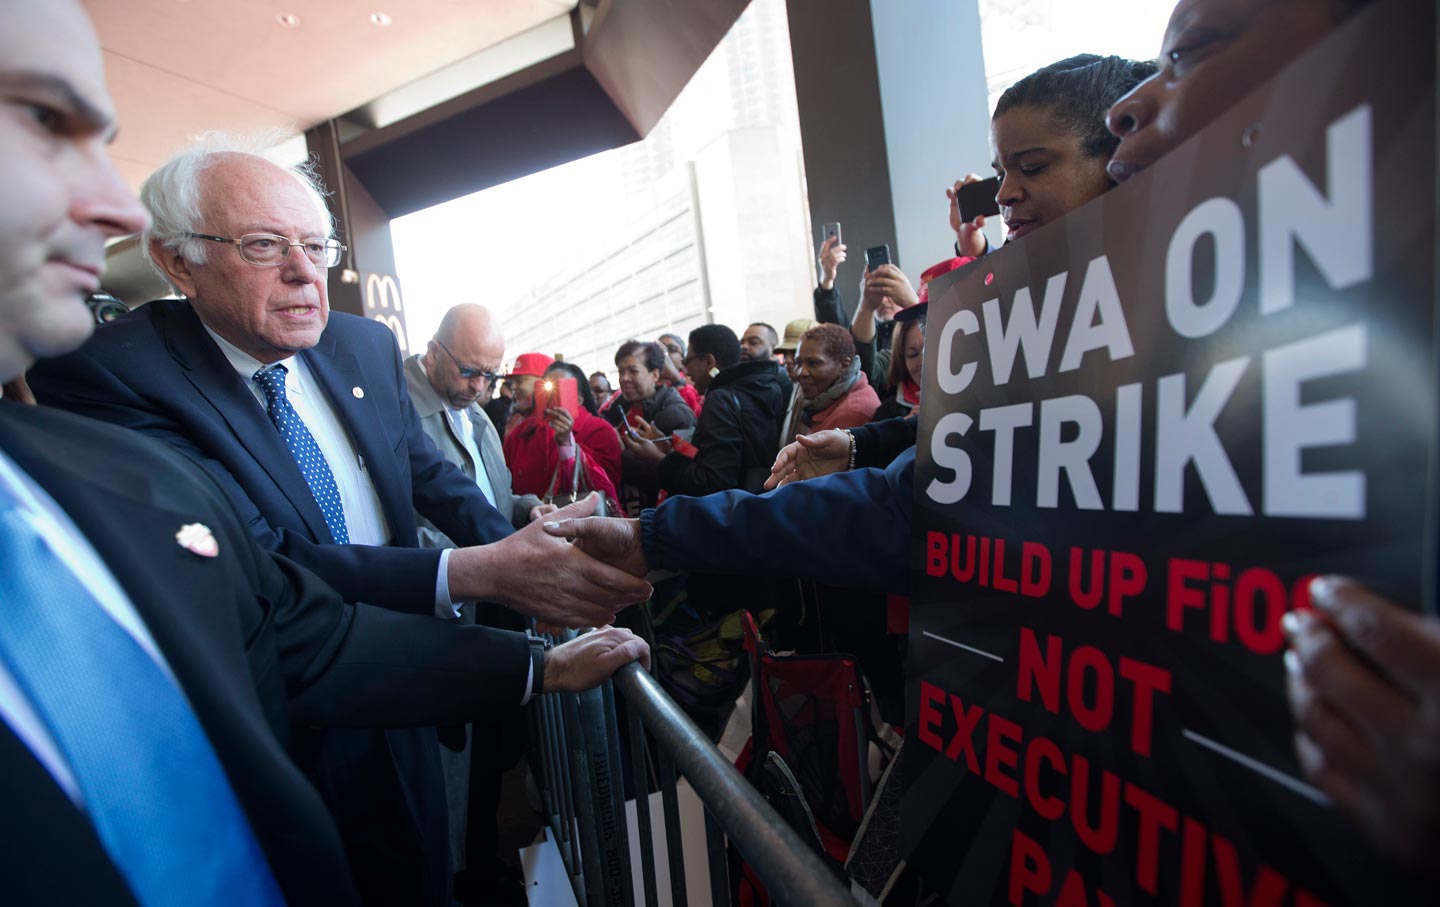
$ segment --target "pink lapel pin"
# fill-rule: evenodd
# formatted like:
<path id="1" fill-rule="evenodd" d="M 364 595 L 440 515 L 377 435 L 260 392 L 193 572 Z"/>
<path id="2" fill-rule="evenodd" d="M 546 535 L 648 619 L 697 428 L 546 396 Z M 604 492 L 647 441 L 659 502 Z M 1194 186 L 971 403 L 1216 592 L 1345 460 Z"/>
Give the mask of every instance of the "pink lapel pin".
<path id="1" fill-rule="evenodd" d="M 175 536 L 177 543 L 182 547 L 198 556 L 212 558 L 218 555 L 219 551 L 218 544 L 210 528 L 200 523 L 192 523 L 182 526 Z"/>
<path id="2" fill-rule="evenodd" d="M 363 399 L 365 395 L 363 388 L 356 386 L 352 388 L 352 395 L 357 399 Z"/>

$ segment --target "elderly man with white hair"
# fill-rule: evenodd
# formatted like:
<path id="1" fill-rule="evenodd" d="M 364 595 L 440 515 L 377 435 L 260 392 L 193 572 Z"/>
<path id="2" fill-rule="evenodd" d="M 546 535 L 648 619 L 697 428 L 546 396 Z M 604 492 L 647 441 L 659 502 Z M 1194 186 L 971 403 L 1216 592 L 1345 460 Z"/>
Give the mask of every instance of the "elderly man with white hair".
<path id="1" fill-rule="evenodd" d="M 201 463 L 227 493 L 259 543 L 315 571 L 346 598 L 404 611 L 453 615 L 456 601 L 494 601 L 558 626 L 603 626 L 617 608 L 646 597 L 648 586 L 573 549 L 498 553 L 490 544 L 514 531 L 472 480 L 443 458 L 419 427 L 393 334 L 373 320 L 329 312 L 325 277 L 342 253 L 320 188 L 307 173 L 275 165 L 244 146 L 211 141 L 178 154 L 148 179 L 140 194 L 154 221 L 143 239 L 151 260 L 181 298 L 152 302 L 105 327 L 78 353 L 42 364 L 29 377 L 39 401 L 157 437 Z M 445 903 L 449 884 L 444 795 L 433 729 L 375 731 L 298 728 L 295 752 L 336 817 L 363 895 L 373 903 Z M 545 652 L 522 633 L 486 629 L 491 638 L 486 685 L 498 707 L 517 707 L 573 664 Z M 417 548 L 416 511 L 464 548 L 441 551 Z"/>

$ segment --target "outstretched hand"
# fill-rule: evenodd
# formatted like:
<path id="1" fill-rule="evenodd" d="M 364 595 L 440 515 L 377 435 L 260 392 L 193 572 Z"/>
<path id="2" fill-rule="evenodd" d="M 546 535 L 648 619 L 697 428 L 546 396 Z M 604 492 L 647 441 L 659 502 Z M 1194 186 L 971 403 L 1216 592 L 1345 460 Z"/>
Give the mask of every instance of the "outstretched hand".
<path id="1" fill-rule="evenodd" d="M 1440 622 L 1409 611 L 1347 579 L 1327 575 L 1313 581 L 1309 590 L 1319 614 L 1296 610 L 1286 615 L 1284 624 L 1292 649 L 1286 654 L 1287 690 L 1296 725 L 1295 746 L 1305 774 L 1357 823 L 1376 846 L 1396 860 L 1422 872 L 1434 873 L 1433 856 L 1440 851 Z"/>
<path id="2" fill-rule="evenodd" d="M 850 435 L 841 429 L 830 429 L 816 433 L 798 436 L 796 441 L 781 449 L 764 484 L 764 489 L 771 490 L 781 485 L 847 470 L 849 461 Z"/>
<path id="3" fill-rule="evenodd" d="M 648 571 L 640 534 L 639 519 L 596 517 L 547 519 L 543 524 L 544 531 L 552 536 L 573 541 L 575 546 L 590 556 L 607 563 L 635 577 L 643 577 Z"/>
<path id="4" fill-rule="evenodd" d="M 544 530 L 542 523 L 532 523 L 494 544 L 453 550 L 449 559 L 448 576 L 451 596 L 453 600 L 472 599 L 496 601 L 554 627 L 582 628 L 609 624 L 615 612 L 630 604 L 648 599 L 652 591 L 650 585 L 635 575 L 590 557 L 581 546 L 569 544 Z M 593 493 L 582 500 L 554 512 L 551 516 L 562 520 L 590 516 L 598 504 L 599 496 Z"/>
<path id="5" fill-rule="evenodd" d="M 608 626 L 581 635 L 548 651 L 545 655 L 544 692 L 581 692 L 597 686 L 624 665 L 637 660 L 648 670 L 650 662 L 650 651 L 645 641 L 627 629 Z"/>

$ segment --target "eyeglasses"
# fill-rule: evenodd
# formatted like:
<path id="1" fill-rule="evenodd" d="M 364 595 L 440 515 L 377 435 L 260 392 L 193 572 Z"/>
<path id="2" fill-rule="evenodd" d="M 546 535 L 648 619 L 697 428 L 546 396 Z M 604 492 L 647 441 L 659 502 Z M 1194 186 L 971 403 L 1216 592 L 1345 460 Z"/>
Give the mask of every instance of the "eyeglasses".
<path id="1" fill-rule="evenodd" d="M 501 376 L 496 372 L 484 370 L 463 365 L 437 337 L 434 342 L 452 359 L 461 378 L 469 381 L 477 377 L 483 377 L 487 384 L 492 383 Z"/>
<path id="2" fill-rule="evenodd" d="M 237 246 L 243 260 L 255 265 L 265 267 L 279 267 L 284 263 L 292 247 L 300 247 L 308 259 L 317 267 L 329 268 L 339 264 L 341 253 L 348 249 L 336 240 L 319 237 L 306 237 L 295 243 L 283 236 L 265 233 L 245 234 L 238 238 L 229 238 L 192 232 L 184 234 L 189 237 Z"/>

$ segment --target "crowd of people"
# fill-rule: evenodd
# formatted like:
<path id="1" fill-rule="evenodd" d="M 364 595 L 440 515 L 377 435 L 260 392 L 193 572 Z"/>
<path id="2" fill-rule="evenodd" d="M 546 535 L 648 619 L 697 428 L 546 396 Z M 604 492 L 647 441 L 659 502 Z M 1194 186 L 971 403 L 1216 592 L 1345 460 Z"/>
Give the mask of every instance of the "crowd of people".
<path id="1" fill-rule="evenodd" d="M 177 153 L 132 196 L 105 153 L 115 122 L 94 33 L 78 3 L 21 4 L 0 39 L 0 149 L 14 188 L 0 228 L 0 600 L 0 752 L 5 764 L 7 894 L 17 903 L 435 904 L 505 902 L 518 896 L 496 854 L 499 781 L 524 746 L 520 708 L 541 692 L 588 690 L 650 649 L 615 616 L 651 595 L 650 570 L 805 579 L 817 583 L 872 684 L 882 717 L 901 725 L 904 642 L 885 613 L 909 587 L 908 552 L 929 280 L 991 253 L 982 219 L 962 220 L 956 197 L 972 173 L 945 191 L 956 255 L 911 279 L 895 263 L 865 269 L 853 313 L 834 286 L 847 249 L 834 237 L 821 245 L 813 319 L 735 329 L 718 323 L 622 344 L 614 353 L 615 379 L 536 351 L 507 357 L 503 327 L 481 304 L 455 305 L 423 350 L 403 359 L 385 326 L 329 311 L 325 276 L 342 249 L 314 174 L 273 164 L 243 142 L 214 138 Z M 1013 244 L 1140 172 L 1343 22 L 1364 0 L 1181 0 L 1156 63 L 1081 54 L 1038 70 L 1003 93 L 990 123 L 999 208 Z M 1319 577 L 1310 588 L 1317 611 L 1286 615 L 1288 689 L 1303 771 L 1397 863 L 1425 873 L 1440 844 L 1440 630 L 1435 622 L 1340 577 Z M 96 329 L 83 299 L 97 290 L 106 239 L 133 234 L 175 293 Z M 596 628 L 558 646 L 526 629 Z"/>

